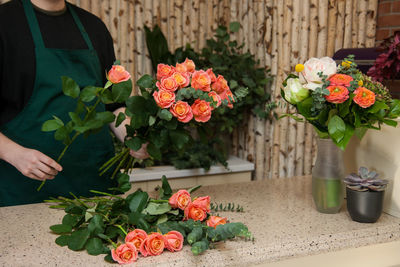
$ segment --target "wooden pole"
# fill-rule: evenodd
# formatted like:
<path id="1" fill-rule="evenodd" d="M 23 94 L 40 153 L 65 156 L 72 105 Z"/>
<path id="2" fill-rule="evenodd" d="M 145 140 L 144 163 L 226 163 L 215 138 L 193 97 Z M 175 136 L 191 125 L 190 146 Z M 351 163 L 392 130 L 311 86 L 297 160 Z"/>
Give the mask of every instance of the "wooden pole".
<path id="1" fill-rule="evenodd" d="M 343 29 L 345 26 L 345 0 L 338 0 L 337 7 L 338 5 L 338 10 L 336 24 L 335 29 L 336 27 L 335 40 L 335 51 L 336 51 L 343 47 L 344 35 L 345 30 Z"/>
<path id="2" fill-rule="evenodd" d="M 374 47 L 375 45 L 376 25 L 376 21 L 378 6 L 378 0 L 370 0 L 368 1 L 367 20 L 366 39 L 366 47 Z"/>
<path id="3" fill-rule="evenodd" d="M 355 48 L 357 47 L 358 43 L 358 22 L 359 22 L 358 18 L 359 12 L 358 7 L 359 1 L 357 0 L 353 0 L 352 17 L 352 29 L 351 27 L 352 33 L 352 47 Z"/>
<path id="4" fill-rule="evenodd" d="M 367 14 L 368 4 L 368 0 L 359 0 L 358 3 L 358 9 L 359 7 L 358 14 L 358 33 L 357 37 L 358 39 L 357 43 L 357 47 L 362 48 L 360 47 L 365 47 L 366 37 L 366 28 Z"/>
<path id="5" fill-rule="evenodd" d="M 338 11 L 337 8 L 337 0 L 329 0 L 328 7 L 328 26 L 327 31 L 328 29 L 327 46 L 327 56 L 328 56 L 332 57 L 335 51 L 336 30 L 337 16 Z"/>

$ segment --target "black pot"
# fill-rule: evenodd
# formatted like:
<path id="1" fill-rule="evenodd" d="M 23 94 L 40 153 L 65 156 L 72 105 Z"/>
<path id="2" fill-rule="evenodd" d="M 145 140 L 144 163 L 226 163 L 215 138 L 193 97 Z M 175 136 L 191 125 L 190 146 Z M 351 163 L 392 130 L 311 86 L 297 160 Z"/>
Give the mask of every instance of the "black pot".
<path id="1" fill-rule="evenodd" d="M 352 220 L 363 223 L 373 223 L 377 221 L 381 215 L 383 207 L 384 191 L 365 191 L 361 192 L 346 188 L 347 204 L 347 208 Z"/>

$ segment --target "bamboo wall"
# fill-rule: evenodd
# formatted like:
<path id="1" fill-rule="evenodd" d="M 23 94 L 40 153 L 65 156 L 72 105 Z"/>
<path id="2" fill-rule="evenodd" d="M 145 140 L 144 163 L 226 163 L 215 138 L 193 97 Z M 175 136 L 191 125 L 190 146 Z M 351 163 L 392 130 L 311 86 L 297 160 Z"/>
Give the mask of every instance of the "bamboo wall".
<path id="1" fill-rule="evenodd" d="M 376 17 L 378 0 L 111 0 L 74 0 L 70 1 L 100 17 L 106 24 L 114 40 L 116 56 L 136 78 L 143 74 L 151 72 L 151 65 L 147 52 L 143 27 L 158 24 L 166 36 L 172 50 L 189 42 L 198 50 L 204 46 L 206 38 L 211 38 L 218 24 L 227 24 L 232 21 L 239 21 L 242 26 L 234 38 L 246 43 L 245 50 L 249 49 L 260 61 L 262 66 L 270 67 L 275 78 L 273 89 L 274 100 L 280 100 L 280 85 L 284 76 L 293 70 L 292 66 L 303 62 L 310 57 L 332 56 L 335 51 L 344 47 L 369 47 L 374 45 L 375 39 Z M 315 139 L 312 127 L 287 118 L 271 123 L 251 117 L 246 125 L 233 135 L 234 141 L 233 151 L 238 156 L 252 161 L 256 164 L 255 179 L 278 177 L 288 177 L 296 175 L 310 174 L 315 153 Z M 277 112 L 286 112 L 288 108 L 281 106 Z"/>

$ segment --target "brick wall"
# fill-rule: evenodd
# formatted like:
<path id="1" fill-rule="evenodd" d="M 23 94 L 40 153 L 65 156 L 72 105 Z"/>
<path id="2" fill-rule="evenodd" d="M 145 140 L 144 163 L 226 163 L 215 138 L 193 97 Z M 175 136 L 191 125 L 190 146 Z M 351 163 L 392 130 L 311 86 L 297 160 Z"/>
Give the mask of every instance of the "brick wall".
<path id="1" fill-rule="evenodd" d="M 376 42 L 378 43 L 382 40 L 388 37 L 393 35 L 396 30 L 400 30 L 400 0 L 379 0 L 378 12 L 377 21 Z"/>

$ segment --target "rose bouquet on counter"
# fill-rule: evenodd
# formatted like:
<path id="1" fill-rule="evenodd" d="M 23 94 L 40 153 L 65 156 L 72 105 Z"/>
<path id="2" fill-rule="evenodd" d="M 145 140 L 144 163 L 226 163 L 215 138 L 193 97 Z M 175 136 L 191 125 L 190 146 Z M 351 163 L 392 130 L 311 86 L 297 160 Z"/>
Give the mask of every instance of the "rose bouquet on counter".
<path id="1" fill-rule="evenodd" d="M 151 165 L 156 161 L 170 164 L 170 160 L 177 154 L 183 154 L 188 146 L 192 144 L 193 140 L 190 129 L 196 129 L 199 124 L 203 124 L 209 121 L 214 111 L 222 106 L 226 106 L 232 108 L 236 98 L 232 93 L 225 78 L 220 75 L 216 76 L 210 68 L 206 70 L 196 70 L 192 60 L 187 59 L 182 63 L 178 63 L 174 66 L 159 64 L 157 68 L 156 80 L 149 75 L 145 75 L 136 82 L 142 95 L 131 96 L 126 102 L 126 113 L 117 119 L 117 127 L 126 117 L 130 117 L 130 124 L 126 125 L 127 133 L 125 140 L 126 147 L 118 154 L 103 165 L 101 169 L 102 174 L 115 165 L 114 175 L 121 169 L 128 171 L 133 167 L 137 160 L 130 156 L 130 150 L 138 151 L 144 144 L 151 159 L 146 161 L 147 165 Z M 201 167 L 209 167 L 205 165 Z"/>
<path id="2" fill-rule="evenodd" d="M 313 125 L 320 138 L 331 138 L 335 144 L 344 151 L 350 139 L 354 134 L 361 139 L 364 135 L 367 129 L 380 129 L 382 123 L 395 127 L 397 123 L 394 119 L 400 116 L 400 101 L 392 98 L 386 87 L 360 72 L 354 62 L 354 56 L 350 55 L 338 67 L 333 59 L 328 57 L 320 58 L 311 58 L 304 65 L 298 64 L 295 69 L 298 74 L 289 74 L 283 83 L 282 97 L 290 104 L 296 108 L 297 113 L 302 115 L 306 121 Z M 300 121 L 304 120 L 293 114 L 284 114 Z"/>
<path id="3" fill-rule="evenodd" d="M 158 199 L 150 198 L 148 194 L 140 189 L 125 197 L 94 191 L 93 193 L 106 195 L 105 197 L 85 198 L 75 198 L 70 199 L 62 197 L 46 201 L 58 203 L 51 208 L 64 209 L 67 214 L 63 217 L 61 224 L 49 226 L 53 232 L 60 235 L 55 242 L 61 246 L 65 246 L 74 251 L 85 249 L 91 255 L 107 254 L 105 260 L 122 264 L 135 262 L 140 254 L 143 257 L 160 255 L 165 250 L 172 252 L 180 251 L 184 244 L 190 244 L 193 255 L 197 255 L 212 247 L 214 242 L 226 240 L 236 237 L 251 238 L 251 234 L 246 226 L 240 222 L 229 223 L 227 218 L 211 215 L 210 196 L 198 197 L 193 197 L 192 193 L 201 186 L 194 187 L 188 190 L 180 190 L 173 195 L 167 179 L 163 176 Z M 123 192 L 128 191 L 130 187 L 128 174 L 119 173 L 118 177 L 119 187 L 115 189 Z"/>

